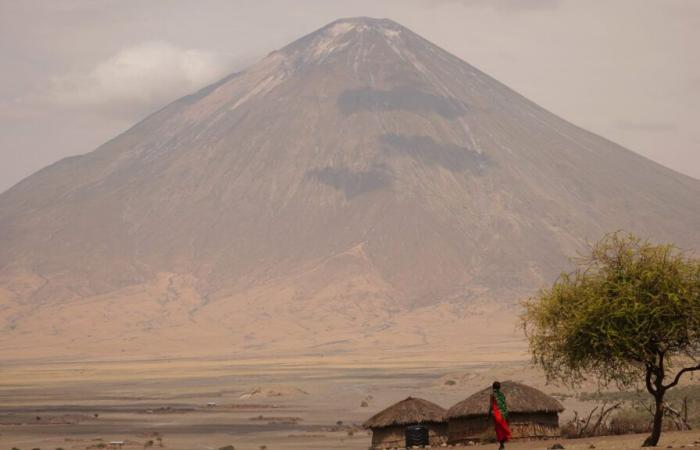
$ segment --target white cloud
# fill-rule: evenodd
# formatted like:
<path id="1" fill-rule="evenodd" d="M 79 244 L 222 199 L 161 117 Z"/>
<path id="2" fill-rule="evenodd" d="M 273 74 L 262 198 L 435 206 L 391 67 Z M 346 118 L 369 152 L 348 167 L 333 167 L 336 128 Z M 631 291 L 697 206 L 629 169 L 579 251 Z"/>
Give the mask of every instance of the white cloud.
<path id="1" fill-rule="evenodd" d="M 184 49 L 167 42 L 155 41 L 125 48 L 107 59 L 98 63 L 89 71 L 81 73 L 72 73 L 52 78 L 48 96 L 49 100 L 61 106 L 91 110 L 111 115 L 133 115 L 161 106 L 179 97 L 190 93 L 227 75 L 234 68 L 229 56 L 198 49 Z"/>

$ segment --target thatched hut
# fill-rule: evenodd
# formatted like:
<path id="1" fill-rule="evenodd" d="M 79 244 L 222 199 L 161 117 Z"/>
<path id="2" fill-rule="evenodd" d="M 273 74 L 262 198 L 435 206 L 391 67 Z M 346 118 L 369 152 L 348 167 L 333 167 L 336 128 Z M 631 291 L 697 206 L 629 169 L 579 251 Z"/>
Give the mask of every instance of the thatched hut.
<path id="1" fill-rule="evenodd" d="M 376 449 L 395 448 L 402 448 L 406 447 L 407 431 L 413 436 L 418 428 L 418 434 L 424 433 L 429 445 L 435 446 L 447 443 L 447 425 L 445 421 L 445 410 L 440 406 L 426 400 L 418 398 L 409 397 L 381 411 L 369 419 L 363 424 L 364 428 L 372 429 L 372 448 Z"/>
<path id="2" fill-rule="evenodd" d="M 508 420 L 514 439 L 534 439 L 560 436 L 558 416 L 564 409 L 561 403 L 552 397 L 534 388 L 512 381 L 501 382 L 501 391 L 505 394 L 509 413 Z M 495 439 L 494 429 L 492 419 L 488 417 L 489 403 L 491 387 L 480 391 L 455 405 L 447 411 L 449 444 L 455 444 Z"/>

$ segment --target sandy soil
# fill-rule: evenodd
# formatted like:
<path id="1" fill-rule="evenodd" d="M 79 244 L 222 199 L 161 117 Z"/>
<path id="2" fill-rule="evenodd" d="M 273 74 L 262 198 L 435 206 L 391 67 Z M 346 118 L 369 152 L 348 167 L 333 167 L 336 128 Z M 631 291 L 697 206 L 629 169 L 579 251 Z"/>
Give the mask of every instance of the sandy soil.
<path id="1" fill-rule="evenodd" d="M 127 442 L 126 448 L 143 448 L 148 441 L 172 449 L 215 449 L 232 444 L 237 449 L 338 449 L 367 449 L 370 442 L 370 434 L 361 428 L 361 423 L 375 412 L 409 395 L 424 397 L 447 407 L 489 384 L 495 378 L 522 381 L 554 394 L 566 392 L 559 387 L 545 385 L 542 375 L 523 361 L 500 363 L 473 361 L 459 364 L 454 361 L 396 360 L 353 361 L 329 358 L 312 360 L 177 360 L 7 363 L 2 365 L 0 391 L 0 448 L 87 449 L 118 440 Z M 563 442 L 567 448 L 587 449 L 592 442 L 598 448 L 637 448 L 643 438 L 639 436 Z M 664 445 L 687 446 L 700 439 L 700 433 L 672 433 L 665 437 Z M 576 410 L 584 411 L 592 406 L 565 397 L 566 415 Z M 547 448 L 548 442 L 514 443 L 511 448 Z"/>

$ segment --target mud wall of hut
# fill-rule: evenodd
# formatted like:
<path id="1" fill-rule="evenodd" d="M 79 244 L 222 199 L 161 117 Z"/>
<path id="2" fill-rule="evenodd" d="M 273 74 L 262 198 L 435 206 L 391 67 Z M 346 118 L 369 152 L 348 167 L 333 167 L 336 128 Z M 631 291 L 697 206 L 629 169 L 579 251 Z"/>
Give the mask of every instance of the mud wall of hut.
<path id="1" fill-rule="evenodd" d="M 557 413 L 511 413 L 508 420 L 513 439 L 536 439 L 560 436 L 560 432 Z M 466 443 L 470 441 L 490 441 L 495 440 L 495 434 L 493 420 L 487 416 L 471 416 L 473 417 L 450 419 L 448 426 L 448 440 L 450 444 Z"/>
<path id="2" fill-rule="evenodd" d="M 405 432 L 406 426 L 393 426 L 381 428 L 372 429 L 372 446 L 374 449 L 405 448 Z M 429 434 L 430 445 L 437 446 L 448 443 L 447 424 L 421 424 L 428 428 Z"/>

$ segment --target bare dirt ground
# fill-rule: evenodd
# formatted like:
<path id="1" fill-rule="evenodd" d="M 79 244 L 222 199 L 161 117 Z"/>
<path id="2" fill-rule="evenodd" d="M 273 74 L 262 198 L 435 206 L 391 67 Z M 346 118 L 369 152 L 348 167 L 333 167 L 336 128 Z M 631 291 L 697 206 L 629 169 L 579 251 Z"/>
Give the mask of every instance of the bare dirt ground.
<path id="1" fill-rule="evenodd" d="M 171 360 L 77 362 L 44 361 L 7 363 L 2 365 L 0 385 L 0 449 L 85 449 L 109 447 L 109 441 L 126 441 L 124 448 L 143 448 L 152 440 L 153 446 L 174 449 L 216 449 L 228 445 L 242 449 L 368 449 L 371 435 L 360 426 L 368 417 L 392 403 L 411 395 L 423 397 L 447 407 L 489 384 L 494 379 L 523 381 L 557 396 L 566 390 L 545 384 L 542 375 L 522 360 L 499 363 L 484 361 L 459 362 L 454 360 L 428 361 L 417 358 L 375 359 L 366 361 L 327 357 L 312 359 L 278 359 L 246 361 L 181 359 Z M 592 443 L 597 449 L 638 448 L 643 436 L 626 436 L 562 442 L 567 449 L 588 449 Z M 687 447 L 700 440 L 700 432 L 667 433 L 662 444 Z M 566 415 L 593 407 L 567 396 L 563 401 L 567 409 Z M 513 443 L 511 449 L 544 449 L 553 442 Z"/>

